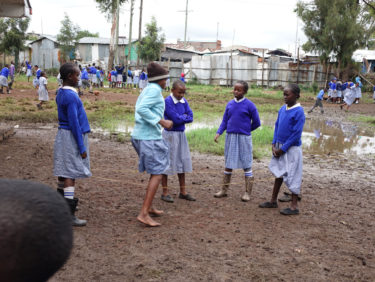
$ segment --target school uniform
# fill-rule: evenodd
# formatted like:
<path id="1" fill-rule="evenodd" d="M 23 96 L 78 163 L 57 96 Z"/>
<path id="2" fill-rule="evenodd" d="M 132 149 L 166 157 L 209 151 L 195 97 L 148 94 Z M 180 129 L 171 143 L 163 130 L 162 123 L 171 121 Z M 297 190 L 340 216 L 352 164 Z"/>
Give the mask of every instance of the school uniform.
<path id="1" fill-rule="evenodd" d="M 133 75 L 131 70 L 128 70 L 127 75 L 127 84 L 133 84 Z"/>
<path id="2" fill-rule="evenodd" d="M 97 70 L 95 67 L 91 67 L 91 71 L 92 77 L 91 76 L 92 82 L 93 84 L 97 84 L 98 83 L 97 74 L 96 76 Z"/>
<path id="3" fill-rule="evenodd" d="M 39 86 L 38 90 L 39 100 L 42 101 L 48 101 L 49 99 L 49 97 L 48 92 L 46 87 L 47 83 L 47 79 L 44 77 L 40 77 L 39 80 Z"/>
<path id="4" fill-rule="evenodd" d="M 3 86 L 8 87 L 8 83 L 9 69 L 6 67 L 5 67 L 1 70 L 0 75 L 0 86 Z"/>
<path id="5" fill-rule="evenodd" d="M 133 84 L 137 86 L 139 83 L 139 70 L 135 70 L 134 73 L 133 80 Z"/>
<path id="6" fill-rule="evenodd" d="M 278 113 L 278 116 L 275 124 L 274 137 L 272 143 L 277 148 L 282 150 L 285 153 L 279 157 L 275 157 L 273 156 L 269 165 L 269 169 L 276 178 L 281 178 L 282 176 L 284 182 L 290 191 L 294 194 L 300 194 L 300 192 L 302 181 L 302 167 L 303 159 L 302 155 L 301 138 L 305 120 L 304 110 L 299 103 L 288 109 L 287 105 L 282 106 Z"/>
<path id="7" fill-rule="evenodd" d="M 321 113 L 324 113 L 323 106 L 322 102 L 324 94 L 324 90 L 322 88 L 316 97 L 316 101 L 314 105 L 308 112 L 310 113 L 314 110 L 313 109 L 319 106 L 321 110 Z"/>
<path id="8" fill-rule="evenodd" d="M 33 85 L 36 89 L 39 85 L 39 79 L 41 75 L 41 71 L 42 73 L 41 69 L 38 69 L 36 72 L 36 76 L 33 81 Z"/>
<path id="9" fill-rule="evenodd" d="M 85 68 L 82 70 L 81 77 L 83 89 L 86 89 L 86 87 L 89 88 L 90 86 L 89 78 L 87 70 Z"/>
<path id="10" fill-rule="evenodd" d="M 339 83 L 338 81 L 336 87 L 337 93 L 337 97 L 340 98 L 342 97 L 342 84 L 339 80 Z"/>
<path id="11" fill-rule="evenodd" d="M 76 88 L 65 86 L 58 90 L 58 93 L 56 97 L 59 125 L 54 145 L 54 175 L 61 177 L 73 179 L 80 178 L 85 178 L 91 176 L 90 165 L 90 156 L 89 151 L 88 134 L 90 131 L 90 127 L 83 104 L 79 97 Z M 85 152 L 87 153 L 87 158 L 82 159 L 81 154 Z"/>
<path id="12" fill-rule="evenodd" d="M 344 102 L 349 106 L 355 101 L 356 97 L 356 87 L 354 83 L 352 81 L 349 85 L 348 83 L 348 88 L 349 88 L 344 98 Z"/>
<path id="13" fill-rule="evenodd" d="M 342 91 L 342 98 L 344 98 L 348 91 L 348 83 L 346 82 L 344 83 L 343 83 L 341 87 Z"/>
<path id="14" fill-rule="evenodd" d="M 375 101 L 375 85 L 373 88 L 373 98 Z"/>
<path id="15" fill-rule="evenodd" d="M 336 83 L 332 82 L 331 83 L 330 81 L 329 86 L 328 96 L 332 98 L 336 98 L 337 96 L 336 87 Z"/>
<path id="16" fill-rule="evenodd" d="M 146 87 L 147 81 L 146 83 L 147 76 L 145 72 L 143 70 L 140 76 L 139 85 L 140 90 L 141 89 L 143 89 Z"/>
<path id="17" fill-rule="evenodd" d="M 122 83 L 123 79 L 122 76 L 123 70 L 124 72 L 125 67 L 119 67 L 119 66 L 114 69 L 116 69 L 117 81 L 118 83 Z"/>
<path id="18" fill-rule="evenodd" d="M 185 133 L 185 124 L 193 122 L 193 113 L 188 103 L 184 97 L 180 101 L 174 97 L 172 93 L 165 100 L 165 105 L 164 120 L 173 120 L 173 127 L 170 129 L 164 129 L 162 133 L 163 139 L 168 143 L 169 151 L 170 165 L 164 174 L 169 175 L 174 175 L 180 173 L 187 173 L 192 172 L 192 164 L 189 146 Z"/>
<path id="19" fill-rule="evenodd" d="M 245 97 L 239 100 L 235 98 L 227 104 L 220 127 L 216 132 L 221 135 L 226 129 L 225 150 L 224 152 L 225 156 L 225 167 L 231 169 L 250 169 L 252 166 L 253 155 L 252 154 L 252 141 L 251 132 L 260 126 L 260 121 L 258 112 L 254 103 Z"/>
<path id="20" fill-rule="evenodd" d="M 135 108 L 135 125 L 132 134 L 132 144 L 136 151 L 139 157 L 138 168 L 140 173 L 145 171 L 150 174 L 159 175 L 164 173 L 169 166 L 169 149 L 167 143 L 163 139 L 161 132 L 162 128 L 159 122 L 163 117 L 165 108 L 164 99 L 162 95 L 162 88 L 156 83 L 151 83 L 148 87 L 143 90 L 137 100 Z"/>
<path id="21" fill-rule="evenodd" d="M 362 98 L 362 93 L 361 91 L 362 85 L 361 81 L 357 81 L 358 85 L 356 85 L 356 98 Z"/>
<path id="22" fill-rule="evenodd" d="M 29 64 L 27 60 L 26 62 L 27 69 L 26 73 L 26 76 L 29 77 L 33 76 L 32 75 L 32 65 Z"/>
<path id="23" fill-rule="evenodd" d="M 111 73 L 111 82 L 117 82 L 117 72 L 114 70 L 112 70 Z"/>

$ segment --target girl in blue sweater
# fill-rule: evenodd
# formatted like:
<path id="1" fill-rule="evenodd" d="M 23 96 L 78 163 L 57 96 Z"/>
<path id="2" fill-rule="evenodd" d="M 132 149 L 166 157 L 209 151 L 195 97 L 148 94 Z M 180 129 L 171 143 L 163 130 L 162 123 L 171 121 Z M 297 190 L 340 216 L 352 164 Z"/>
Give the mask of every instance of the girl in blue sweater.
<path id="1" fill-rule="evenodd" d="M 187 101 L 184 97 L 186 90 L 185 84 L 182 81 L 178 80 L 172 84 L 172 94 L 165 99 L 165 104 L 164 119 L 173 121 L 173 127 L 170 129 L 165 129 L 162 134 L 164 140 L 169 144 L 169 149 L 170 167 L 163 173 L 162 182 L 163 192 L 161 196 L 161 199 L 167 202 L 174 202 L 173 198 L 168 193 L 168 175 L 178 175 L 180 190 L 179 198 L 191 201 L 196 201 L 190 194 L 186 193 L 185 186 L 185 173 L 192 172 L 192 164 L 189 147 L 185 133 L 185 124 L 193 122 L 193 113 Z"/>
<path id="2" fill-rule="evenodd" d="M 58 192 L 62 194 L 67 202 L 71 210 L 73 226 L 82 226 L 86 225 L 86 220 L 80 220 L 75 216 L 75 212 L 78 202 L 78 198 L 74 197 L 75 189 L 75 179 L 80 178 L 86 178 L 91 176 L 89 151 L 88 134 L 91 130 L 83 104 L 78 95 L 76 88 L 78 84 L 79 76 L 80 72 L 78 67 L 72 63 L 66 63 L 60 67 L 60 75 L 63 82 L 63 86 L 58 91 L 56 99 L 59 126 L 54 145 L 54 175 L 58 177 Z"/>
<path id="3" fill-rule="evenodd" d="M 245 193 L 240 200 L 249 202 L 254 180 L 252 172 L 252 141 L 251 132 L 260 126 L 260 121 L 257 109 L 253 102 L 244 97 L 248 90 L 248 84 L 244 81 L 238 81 L 234 86 L 233 95 L 234 93 L 234 99 L 227 104 L 221 124 L 214 139 L 215 142 L 218 142 L 218 138 L 226 129 L 225 150 L 225 168 L 222 189 L 214 195 L 216 198 L 226 197 L 233 169 L 243 169 L 245 176 Z"/>
<path id="4" fill-rule="evenodd" d="M 269 168 L 276 178 L 274 184 L 272 196 L 270 201 L 260 204 L 259 207 L 264 208 L 277 208 L 277 197 L 281 186 L 284 180 L 286 185 L 292 194 L 292 198 L 291 207 L 281 210 L 280 213 L 284 215 L 294 215 L 299 214 L 297 203 L 302 181 L 302 158 L 301 137 L 305 120 L 304 110 L 297 101 L 300 96 L 300 90 L 297 84 L 289 84 L 284 90 L 284 100 L 286 105 L 282 106 L 278 113 L 278 117 L 275 124 L 274 137 L 272 143 L 272 150 L 273 156 Z"/>

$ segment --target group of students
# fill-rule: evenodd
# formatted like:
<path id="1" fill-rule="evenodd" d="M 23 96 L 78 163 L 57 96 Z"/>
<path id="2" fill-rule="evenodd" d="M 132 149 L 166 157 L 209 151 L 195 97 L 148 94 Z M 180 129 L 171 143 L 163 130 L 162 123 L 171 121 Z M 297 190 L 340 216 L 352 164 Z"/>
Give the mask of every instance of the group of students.
<path id="1" fill-rule="evenodd" d="M 151 216 L 160 216 L 164 212 L 153 207 L 152 203 L 158 187 L 162 183 L 162 200 L 173 203 L 173 199 L 168 193 L 168 176 L 177 174 L 180 186 L 179 198 L 190 201 L 196 201 L 185 189 L 185 173 L 192 172 L 191 156 L 185 133 L 185 124 L 193 122 L 193 113 L 185 97 L 186 86 L 180 79 L 172 84 L 172 93 L 164 100 L 162 93 L 169 76 L 168 71 L 153 61 L 147 67 L 149 85 L 140 93 L 135 106 L 135 124 L 131 140 L 133 146 L 139 157 L 138 170 L 150 174 L 145 197 L 137 219 L 148 226 L 160 226 Z M 86 224 L 85 220 L 78 219 L 75 215 L 78 200 L 75 196 L 75 179 L 91 176 L 88 136 L 90 126 L 82 103 L 75 88 L 79 79 L 79 68 L 68 62 L 59 69 L 63 83 L 56 96 L 59 125 L 54 147 L 54 175 L 58 177 L 59 192 L 63 195 L 69 205 L 74 226 L 82 226 Z M 272 158 L 269 168 L 276 177 L 271 199 L 258 206 L 262 208 L 277 208 L 277 197 L 281 185 L 284 181 L 292 194 L 292 207 L 279 211 L 285 215 L 294 215 L 299 213 L 297 202 L 302 180 L 302 159 L 301 136 L 305 120 L 303 108 L 297 101 L 300 95 L 300 90 L 297 84 L 291 84 L 284 89 L 284 104 L 279 111 L 272 143 Z M 226 131 L 224 177 L 221 190 L 213 196 L 220 198 L 226 197 L 233 169 L 243 169 L 245 178 L 245 193 L 241 199 L 249 202 L 254 180 L 252 169 L 252 141 L 251 132 L 260 127 L 260 118 L 255 104 L 245 97 L 248 90 L 248 83 L 239 80 L 234 86 L 234 99 L 227 104 L 221 124 L 214 139 L 217 143 L 220 136 Z"/>
<path id="2" fill-rule="evenodd" d="M 14 82 L 15 68 L 13 61 L 12 61 L 10 65 L 6 64 L 4 66 L 1 70 L 0 75 L 0 85 L 1 87 L 0 94 L 4 94 L 3 89 L 4 91 L 4 87 L 6 88 L 7 94 L 10 94 L 10 90 L 12 90 L 12 86 Z M 8 82 L 8 79 L 10 79 L 10 82 Z"/>
<path id="3" fill-rule="evenodd" d="M 118 65 L 109 72 L 108 76 L 109 86 L 112 88 L 132 88 L 136 89 L 138 88 L 141 90 L 146 87 L 148 83 L 148 78 L 147 73 L 144 68 L 141 70 L 137 69 L 133 71 L 130 66 L 126 72 L 124 65 Z"/>
<path id="4" fill-rule="evenodd" d="M 327 101 L 333 103 L 339 104 L 340 109 L 346 108 L 347 112 L 352 104 L 358 104 L 362 96 L 362 84 L 359 76 L 355 77 L 355 83 L 349 80 L 344 82 L 338 81 L 336 77 L 333 77 L 332 79 L 325 88 L 320 90 L 316 97 L 316 101 L 312 108 L 307 112 L 310 113 L 317 107 L 320 107 L 321 113 L 324 114 L 323 106 L 322 102 L 324 98 L 324 94 L 328 92 L 328 96 Z M 373 97 L 375 101 L 375 85 L 374 88 L 374 95 Z"/>

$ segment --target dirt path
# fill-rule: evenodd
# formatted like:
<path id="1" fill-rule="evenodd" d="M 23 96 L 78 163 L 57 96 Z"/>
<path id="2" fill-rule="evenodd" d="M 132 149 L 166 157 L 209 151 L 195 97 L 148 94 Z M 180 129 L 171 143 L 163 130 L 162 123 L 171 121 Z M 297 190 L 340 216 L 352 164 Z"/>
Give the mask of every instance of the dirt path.
<path id="1" fill-rule="evenodd" d="M 122 144 L 98 139 L 91 139 L 92 178 L 78 182 L 77 193 L 81 200 L 78 216 L 88 220 L 87 227 L 74 229 L 74 248 L 70 260 L 50 281 L 305 281 L 373 281 L 375 274 L 375 225 L 375 192 L 374 187 L 375 159 L 338 155 L 304 155 L 303 199 L 300 204 L 301 215 L 294 217 L 281 216 L 277 209 L 271 210 L 258 209 L 258 204 L 268 199 L 272 190 L 273 179 L 267 169 L 268 159 L 254 162 L 253 168 L 256 180 L 251 202 L 243 203 L 240 198 L 244 188 L 242 171 L 235 171 L 228 199 L 215 199 L 212 194 L 220 187 L 224 158 L 193 153 L 194 172 L 186 177 L 191 193 L 199 200 L 192 202 L 176 199 L 175 203 L 171 204 L 160 201 L 160 190 L 154 202 L 156 207 L 163 209 L 167 213 L 158 220 L 163 224 L 160 228 L 146 228 L 135 220 L 141 205 L 148 176 L 137 172 L 137 157 L 129 143 Z M 56 181 L 52 174 L 52 148 L 56 129 L 23 129 L 22 125 L 13 137 L 0 143 L 0 177 L 29 179 L 42 182 L 55 187 Z M 171 181 L 171 186 L 176 187 L 177 181 L 175 176 Z M 172 196 L 176 197 L 178 190 L 172 187 Z"/>

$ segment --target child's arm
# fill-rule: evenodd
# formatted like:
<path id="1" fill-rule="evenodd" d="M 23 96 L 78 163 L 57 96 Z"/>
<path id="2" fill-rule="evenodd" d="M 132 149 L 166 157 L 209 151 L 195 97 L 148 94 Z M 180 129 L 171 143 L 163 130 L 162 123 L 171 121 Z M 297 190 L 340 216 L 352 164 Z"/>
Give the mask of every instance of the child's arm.
<path id="1" fill-rule="evenodd" d="M 251 110 L 251 118 L 252 116 L 251 123 L 251 131 L 253 131 L 258 128 L 261 124 L 259 114 L 255 106 L 254 105 L 254 109 Z"/>
<path id="2" fill-rule="evenodd" d="M 156 105 L 159 101 L 160 97 L 160 93 L 156 91 L 151 90 L 148 94 L 149 95 L 145 95 L 139 105 L 136 105 L 136 111 L 144 120 L 152 125 L 155 125 L 159 123 L 162 119 L 157 115 L 153 113 L 150 109 Z M 163 127 L 164 127 L 162 123 L 160 123 Z"/>
<path id="3" fill-rule="evenodd" d="M 166 100 L 165 115 L 172 120 L 174 125 L 179 125 L 192 122 L 193 120 L 192 112 L 189 107 L 191 114 L 189 115 L 185 113 L 180 115 L 176 110 L 173 104 L 174 104 L 173 101 L 169 100 Z"/>
<path id="4" fill-rule="evenodd" d="M 280 149 L 284 152 L 288 152 L 287 151 L 292 144 L 296 143 L 301 137 L 305 121 L 305 116 L 303 112 L 304 111 L 299 111 L 296 115 L 296 119 L 294 124 L 292 124 L 292 133 Z"/>
<path id="5" fill-rule="evenodd" d="M 83 138 L 80 125 L 78 119 L 78 108 L 77 103 L 75 100 L 71 100 L 68 104 L 67 110 L 68 120 L 69 126 L 76 141 L 79 149 L 80 155 L 81 153 L 82 158 L 85 158 L 86 149 L 84 145 Z"/>
<path id="6" fill-rule="evenodd" d="M 219 128 L 217 131 L 217 135 L 216 133 L 214 140 L 217 144 L 218 140 L 218 139 L 223 132 L 227 129 L 228 117 L 228 106 L 227 106 L 224 113 L 223 118 L 223 119 Z"/>

